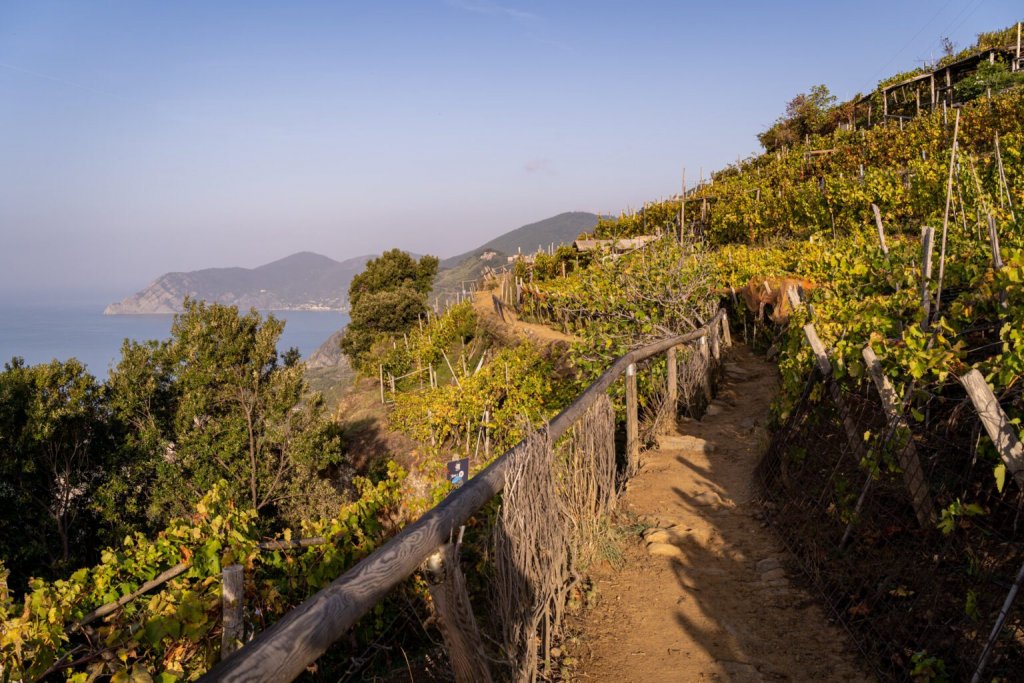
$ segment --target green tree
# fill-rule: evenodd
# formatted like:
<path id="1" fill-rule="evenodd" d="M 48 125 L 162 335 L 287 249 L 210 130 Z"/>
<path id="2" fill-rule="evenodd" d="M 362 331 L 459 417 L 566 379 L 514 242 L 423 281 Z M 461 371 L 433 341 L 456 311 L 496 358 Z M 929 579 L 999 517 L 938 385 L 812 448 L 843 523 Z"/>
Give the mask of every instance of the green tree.
<path id="1" fill-rule="evenodd" d="M 295 362 L 294 353 L 284 354 L 289 362 L 282 363 L 276 347 L 285 323 L 254 311 L 241 315 L 235 307 L 186 300 L 184 311 L 175 318 L 168 342 L 125 343 L 122 360 L 110 375 L 111 404 L 119 420 L 130 427 L 133 436 L 125 443 L 140 456 L 120 470 L 120 476 L 106 487 L 105 508 L 118 510 L 117 500 L 147 491 L 146 499 L 134 504 L 137 514 L 144 510 L 152 522 L 161 522 L 176 514 L 186 514 L 193 504 L 220 479 L 228 480 L 228 495 L 239 505 L 290 520 L 306 514 L 318 514 L 339 498 L 319 473 L 342 459 L 338 425 L 326 418 L 323 397 L 308 390 L 302 365 Z"/>
<path id="2" fill-rule="evenodd" d="M 58 571 L 83 560 L 93 534 L 91 500 L 107 469 L 112 466 L 114 453 L 109 444 L 108 418 L 103 389 L 78 360 L 56 361 L 29 367 L 18 357 L 5 365 L 0 378 L 0 522 L 7 531 L 0 541 L 0 554 L 18 578 Z"/>
<path id="3" fill-rule="evenodd" d="M 768 130 L 758 135 L 759 141 L 766 150 L 773 151 L 782 147 L 797 144 L 809 135 L 821 135 L 829 133 L 835 128 L 835 119 L 830 114 L 837 99 L 824 84 L 820 84 L 812 87 L 808 93 L 800 93 L 787 104 L 786 111 Z"/>
<path id="4" fill-rule="evenodd" d="M 417 261 L 400 249 L 393 249 L 368 262 L 365 270 L 353 279 L 349 287 L 350 321 L 341 340 L 341 347 L 356 367 L 366 370 L 365 356 L 379 337 L 399 334 L 414 325 L 419 317 L 427 312 L 426 302 L 438 269 L 438 259 L 433 256 L 423 256 Z"/>

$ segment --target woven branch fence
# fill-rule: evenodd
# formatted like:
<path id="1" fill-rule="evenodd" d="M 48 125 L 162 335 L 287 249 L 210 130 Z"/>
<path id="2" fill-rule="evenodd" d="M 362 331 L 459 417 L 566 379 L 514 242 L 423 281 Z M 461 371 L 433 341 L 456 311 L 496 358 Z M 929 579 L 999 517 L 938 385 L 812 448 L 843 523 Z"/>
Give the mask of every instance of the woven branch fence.
<path id="1" fill-rule="evenodd" d="M 543 429 L 535 431 L 358 564 L 210 670 L 201 680 L 284 681 L 295 679 L 350 630 L 352 625 L 418 570 L 425 576 L 452 670 L 456 681 L 516 680 L 533 681 L 548 677 L 551 647 L 562 632 L 567 595 L 581 579 L 580 572 L 594 556 L 608 513 L 614 508 L 618 484 L 638 470 L 641 444 L 680 407 L 695 415 L 711 397 L 723 346 L 730 344 L 726 312 L 720 309 L 706 324 L 691 333 L 660 340 L 624 354 Z M 480 606 L 474 611 L 459 558 L 463 525 L 501 492 L 502 497 L 493 533 L 493 565 L 485 571 L 492 593 L 486 618 L 477 623 Z M 622 452 L 616 450 L 619 423 L 607 393 L 622 377 L 625 381 L 625 437 Z"/>

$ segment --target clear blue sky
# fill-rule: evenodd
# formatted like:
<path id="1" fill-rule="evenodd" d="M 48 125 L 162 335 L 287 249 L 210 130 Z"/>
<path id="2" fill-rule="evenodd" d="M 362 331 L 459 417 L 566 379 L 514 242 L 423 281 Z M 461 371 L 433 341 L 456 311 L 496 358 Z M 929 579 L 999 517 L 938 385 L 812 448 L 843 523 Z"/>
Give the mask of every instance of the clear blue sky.
<path id="1" fill-rule="evenodd" d="M 880 78 L 941 55 L 940 36 L 968 46 L 977 32 L 1003 27 L 1024 16 L 1019 0 L 862 1 L 857 3 L 444 0 L 353 2 L 185 2 L 1 0 L 0 5 L 0 291 L 72 288 L 134 291 L 164 271 L 233 265 L 250 267 L 305 249 L 340 259 L 396 246 L 447 257 L 508 230 L 566 210 L 614 212 L 676 192 L 683 165 L 691 177 L 757 151 L 756 135 L 776 118 L 792 95 L 824 82 L 842 99 L 872 88 Z"/>

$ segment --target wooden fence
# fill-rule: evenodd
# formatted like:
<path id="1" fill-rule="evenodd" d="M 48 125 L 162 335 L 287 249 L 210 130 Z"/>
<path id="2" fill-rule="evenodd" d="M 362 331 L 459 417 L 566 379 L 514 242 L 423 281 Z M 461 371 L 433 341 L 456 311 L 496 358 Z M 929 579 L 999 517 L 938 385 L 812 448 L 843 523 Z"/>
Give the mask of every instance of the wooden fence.
<path id="1" fill-rule="evenodd" d="M 210 670 L 201 681 L 289 681 L 299 675 L 391 591 L 449 543 L 452 536 L 470 517 L 503 489 L 511 458 L 527 448 L 528 437 L 505 453 L 465 484 L 331 584 L 292 610 L 279 621 Z M 621 376 L 625 376 L 627 391 L 627 472 L 636 472 L 639 461 L 638 422 L 636 391 L 636 368 L 638 363 L 667 353 L 670 367 L 680 346 L 695 343 L 698 353 L 706 354 L 709 346 L 717 354 L 719 339 L 729 340 L 728 322 L 725 310 L 720 310 L 706 325 L 688 334 L 670 337 L 630 352 L 619 358 L 570 405 L 547 424 L 547 435 L 552 442 L 565 435 L 612 386 Z M 675 384 L 671 379 L 665 395 L 675 396 Z"/>

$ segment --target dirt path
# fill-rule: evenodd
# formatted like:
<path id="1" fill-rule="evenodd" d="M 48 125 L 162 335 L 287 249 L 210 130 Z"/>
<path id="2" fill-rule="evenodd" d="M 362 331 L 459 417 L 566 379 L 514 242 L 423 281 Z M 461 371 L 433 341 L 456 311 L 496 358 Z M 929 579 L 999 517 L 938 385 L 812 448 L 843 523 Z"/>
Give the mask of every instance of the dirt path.
<path id="1" fill-rule="evenodd" d="M 518 319 L 514 311 L 506 309 L 504 313 L 504 320 L 495 312 L 492 299 L 493 293 L 488 289 L 475 292 L 473 299 L 473 306 L 478 314 L 502 331 L 507 334 L 533 340 L 545 345 L 554 342 L 564 342 L 569 343 L 576 341 L 574 337 L 544 325 L 526 322 Z"/>
<path id="2" fill-rule="evenodd" d="M 758 506 L 754 502 L 753 469 L 768 439 L 763 426 L 778 382 L 776 370 L 741 346 L 733 350 L 722 391 L 703 420 L 679 423 L 680 436 L 665 437 L 659 450 L 648 452 L 640 473 L 631 483 L 620 505 L 654 527 L 626 544 L 620 570 L 604 564 L 593 571 L 598 603 L 583 615 L 579 644 L 573 648 L 580 661 L 581 681 L 740 681 L 871 680 L 858 669 L 845 633 L 829 623 L 814 598 L 787 580 L 787 555 L 781 546 L 761 524 Z"/>

